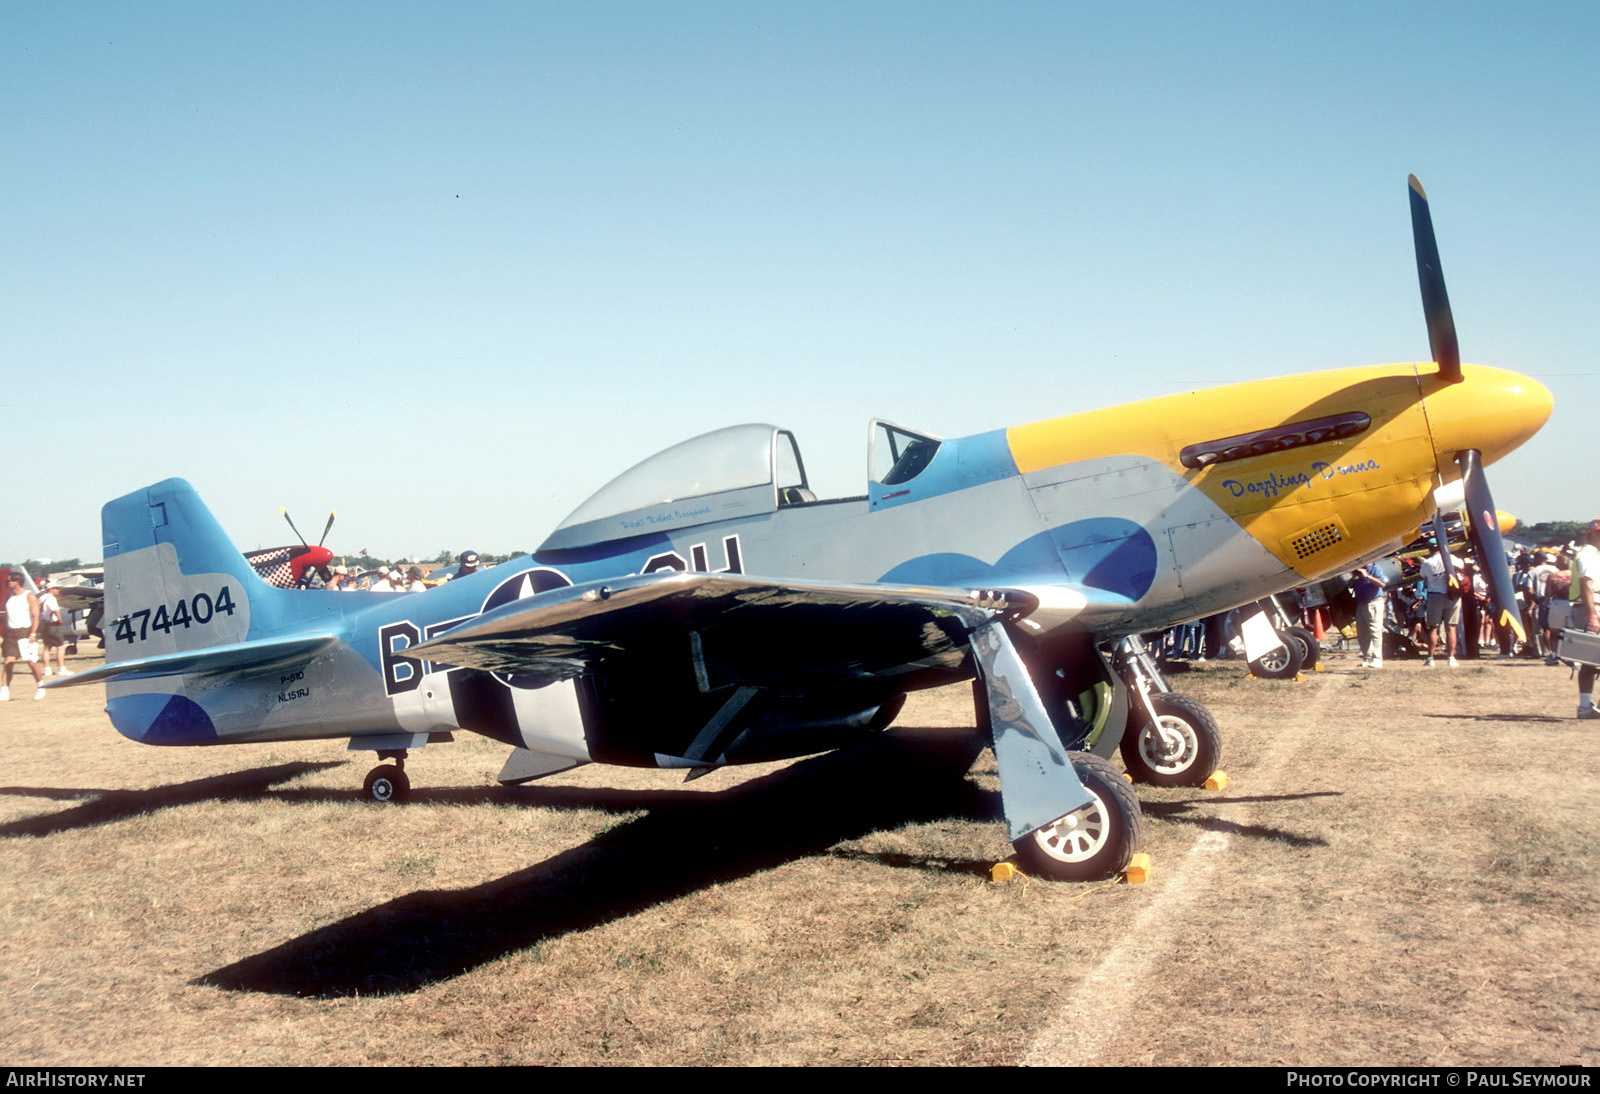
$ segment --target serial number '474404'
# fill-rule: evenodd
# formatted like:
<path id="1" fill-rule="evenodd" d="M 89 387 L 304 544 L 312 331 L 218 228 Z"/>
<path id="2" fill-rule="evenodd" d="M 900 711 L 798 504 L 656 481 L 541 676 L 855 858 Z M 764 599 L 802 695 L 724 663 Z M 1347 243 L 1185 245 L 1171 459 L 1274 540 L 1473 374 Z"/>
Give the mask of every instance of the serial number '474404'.
<path id="1" fill-rule="evenodd" d="M 187 600 L 179 599 L 174 606 L 160 605 L 153 609 L 142 609 L 120 617 L 114 624 L 113 636 L 116 641 L 127 642 L 144 641 L 152 630 L 167 634 L 177 627 L 187 629 L 193 625 L 205 626 L 221 615 L 232 615 L 236 608 L 229 587 L 223 586 L 214 597 L 206 592 L 199 592 Z"/>

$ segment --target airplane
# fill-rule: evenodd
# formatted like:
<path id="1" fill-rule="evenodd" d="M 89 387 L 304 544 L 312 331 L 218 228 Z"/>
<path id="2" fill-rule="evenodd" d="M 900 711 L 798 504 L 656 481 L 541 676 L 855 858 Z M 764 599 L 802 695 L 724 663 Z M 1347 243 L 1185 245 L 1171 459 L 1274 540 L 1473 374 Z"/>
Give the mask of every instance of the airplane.
<path id="1" fill-rule="evenodd" d="M 1444 527 L 1448 546 L 1452 551 L 1469 545 L 1469 529 L 1470 521 L 1467 514 L 1440 509 L 1436 515 Z M 1413 537 L 1398 553 L 1405 557 L 1424 558 L 1434 552 L 1438 533 L 1434 523 L 1419 528 Z M 1503 511 L 1495 511 L 1495 522 L 1502 536 L 1508 535 L 1520 522 L 1514 515 Z"/>
<path id="2" fill-rule="evenodd" d="M 301 544 L 244 552 L 244 557 L 265 581 L 277 588 L 293 589 L 303 587 L 307 570 L 322 570 L 332 562 L 333 554 L 331 550 L 320 545 L 314 546 Z"/>
<path id="3" fill-rule="evenodd" d="M 1339 369 L 1193 391 L 946 440 L 881 419 L 870 423 L 865 494 L 816 498 L 793 433 L 767 423 L 732 426 L 675 445 L 620 474 L 560 522 L 534 554 L 424 592 L 394 595 L 275 590 L 259 580 L 188 483 L 172 478 L 108 502 L 102 513 L 107 590 L 107 664 L 50 686 L 107 683 L 109 717 L 121 734 L 154 745 L 191 745 L 340 737 L 379 756 L 362 792 L 380 802 L 406 796 L 408 752 L 468 730 L 512 746 L 499 780 L 515 784 L 591 762 L 684 769 L 692 779 L 724 765 L 779 759 L 843 747 L 889 726 L 909 691 L 972 680 L 977 719 L 996 753 L 1007 833 L 1025 867 L 1052 878 L 1084 881 L 1120 873 L 1140 839 L 1138 798 L 1107 758 L 1120 747 L 1130 777 L 1162 785 L 1199 785 L 1218 767 L 1221 733 L 1202 704 L 1172 691 L 1137 635 L 1249 603 L 1392 553 L 1436 509 L 1435 490 L 1459 479 L 1473 512 L 1493 511 L 1482 469 L 1532 437 L 1553 409 L 1550 393 L 1534 380 L 1494 367 L 1461 364 L 1425 194 L 1413 175 L 1409 182 L 1415 246 L 1433 361 Z M 1472 522 L 1486 558 L 1502 557 L 1494 523 Z M 1495 595 L 1512 604 L 1508 573 Z"/>
<path id="4" fill-rule="evenodd" d="M 308 571 L 326 571 L 333 559 L 333 552 L 323 545 L 337 514 L 332 511 L 317 545 L 309 545 L 283 507 L 279 511 L 301 542 L 299 546 L 288 546 L 245 552 L 245 557 L 265 581 L 279 588 L 304 588 Z"/>
<path id="5" fill-rule="evenodd" d="M 277 588 L 294 589 L 306 587 L 308 571 L 325 571 L 332 561 L 333 552 L 322 544 L 337 514 L 331 513 L 318 545 L 308 545 L 284 508 L 280 512 L 301 540 L 301 544 L 242 552 L 244 558 L 264 581 Z M 90 613 L 89 631 L 93 636 L 100 633 L 95 613 L 103 608 L 103 571 L 84 570 L 79 572 L 102 584 L 83 583 L 63 588 L 59 599 L 63 608 L 69 611 L 84 611 Z"/>

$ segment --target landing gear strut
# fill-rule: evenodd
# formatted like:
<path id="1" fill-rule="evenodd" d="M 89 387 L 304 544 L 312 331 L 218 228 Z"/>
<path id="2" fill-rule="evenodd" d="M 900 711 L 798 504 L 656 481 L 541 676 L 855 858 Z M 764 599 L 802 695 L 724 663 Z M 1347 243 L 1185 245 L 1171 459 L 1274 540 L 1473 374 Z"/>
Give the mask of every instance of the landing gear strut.
<path id="1" fill-rule="evenodd" d="M 1064 748 L 1108 758 L 1120 747 L 1127 771 L 1135 780 L 1159 786 L 1203 786 L 1220 764 L 1220 734 L 1213 718 L 1199 701 L 1173 693 L 1155 659 L 1139 635 L 1130 636 L 1113 645 L 1096 645 L 1092 635 L 1081 633 L 1030 646 L 1024 660 Z M 980 695 L 979 716 L 986 714 Z"/>
<path id="2" fill-rule="evenodd" d="M 1118 644 L 1113 661 L 1120 675 L 1127 681 L 1130 698 L 1129 725 L 1121 740 L 1121 753 L 1128 773 L 1134 780 L 1164 787 L 1203 786 L 1220 764 L 1221 748 L 1219 728 L 1207 709 L 1199 701 L 1172 691 L 1141 638 L 1132 635 Z"/>

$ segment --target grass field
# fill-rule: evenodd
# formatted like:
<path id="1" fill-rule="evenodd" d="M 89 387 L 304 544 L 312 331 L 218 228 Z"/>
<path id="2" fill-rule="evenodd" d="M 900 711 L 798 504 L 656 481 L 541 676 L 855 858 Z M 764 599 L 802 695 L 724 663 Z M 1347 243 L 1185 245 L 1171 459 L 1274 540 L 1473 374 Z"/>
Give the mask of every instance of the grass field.
<path id="1" fill-rule="evenodd" d="M 913 696 L 896 727 L 869 748 L 683 781 L 670 773 L 591 767 L 510 791 L 493 784 L 506 747 L 472 737 L 412 754 L 413 802 L 369 806 L 357 794 L 372 757 L 329 743 L 162 750 L 122 740 L 104 718 L 100 688 L 62 690 L 35 704 L 26 682 L 0 711 L 10 764 L 0 798 L 0 992 L 7 1015 L 0 1051 L 12 1065 L 695 1063 L 1600 1064 L 1600 728 L 1577 720 L 1569 672 L 1523 661 L 1426 670 L 1412 662 L 1367 674 L 1337 654 L 1301 684 L 1255 682 L 1227 663 L 1173 676 L 1174 687 L 1208 703 L 1223 727 L 1225 791 L 1139 789 L 1155 876 L 1147 886 L 991 885 L 987 869 L 1007 856 L 992 757 L 975 742 L 966 688 Z"/>

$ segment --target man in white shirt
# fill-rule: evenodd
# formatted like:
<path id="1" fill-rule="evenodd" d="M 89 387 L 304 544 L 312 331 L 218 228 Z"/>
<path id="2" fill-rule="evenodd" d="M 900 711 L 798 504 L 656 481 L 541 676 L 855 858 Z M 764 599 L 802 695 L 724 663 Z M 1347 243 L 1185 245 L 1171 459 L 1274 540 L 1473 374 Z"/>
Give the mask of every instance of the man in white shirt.
<path id="1" fill-rule="evenodd" d="M 4 607 L 3 661 L 3 682 L 0 686 L 0 701 L 10 700 L 9 689 L 16 661 L 24 655 L 22 643 L 37 644 L 40 614 L 38 596 L 26 590 L 24 578 L 18 570 L 13 569 L 9 575 L 8 588 L 9 594 Z M 42 685 L 43 675 L 36 659 L 24 659 L 35 679 L 37 685 Z M 35 698 L 42 699 L 44 695 L 42 688 L 36 691 Z"/>
<path id="2" fill-rule="evenodd" d="M 1589 523 L 1585 544 L 1574 557 L 1571 572 L 1570 598 L 1572 602 L 1570 628 L 1593 632 L 1600 631 L 1600 518 Z M 1581 719 L 1600 719 L 1600 712 L 1595 709 L 1593 692 L 1598 669 L 1591 665 L 1580 665 L 1578 675 L 1579 703 L 1577 717 Z"/>
<path id="3" fill-rule="evenodd" d="M 1428 657 L 1425 663 L 1426 667 L 1433 667 L 1439 631 L 1443 627 L 1449 667 L 1457 667 L 1456 648 L 1456 631 L 1462 617 L 1460 598 L 1451 596 L 1448 576 L 1442 552 L 1438 549 L 1421 564 L 1427 590 Z"/>
<path id="4" fill-rule="evenodd" d="M 40 621 L 39 630 L 44 675 L 48 677 L 52 674 L 51 657 L 55 657 L 57 674 L 64 677 L 71 675 L 65 667 L 65 639 L 62 634 L 64 619 L 56 594 L 59 590 L 59 585 L 53 583 L 47 585 L 44 592 L 39 598 Z"/>

